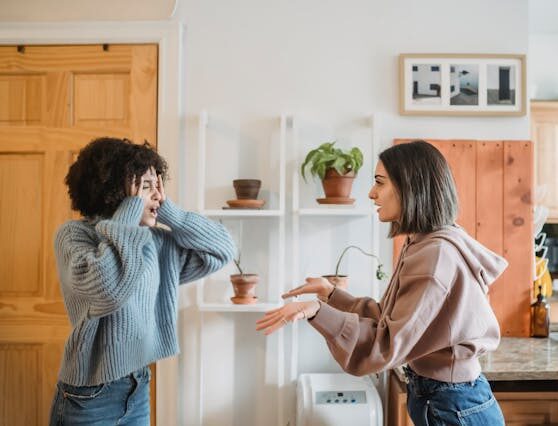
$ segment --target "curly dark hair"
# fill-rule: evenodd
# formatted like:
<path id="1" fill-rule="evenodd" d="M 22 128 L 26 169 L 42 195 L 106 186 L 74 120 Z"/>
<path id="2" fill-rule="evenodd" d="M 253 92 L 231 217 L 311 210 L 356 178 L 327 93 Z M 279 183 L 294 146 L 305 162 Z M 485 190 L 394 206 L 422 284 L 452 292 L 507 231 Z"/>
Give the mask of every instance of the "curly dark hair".
<path id="1" fill-rule="evenodd" d="M 135 175 L 136 183 L 139 184 L 141 178 L 152 166 L 165 182 L 166 180 L 168 167 L 166 162 L 146 140 L 143 144 L 136 144 L 129 140 L 109 137 L 102 137 L 93 140 L 80 151 L 77 159 L 71 166 L 65 179 L 73 209 L 80 212 L 84 217 L 111 217 L 127 194 L 126 189 Z"/>

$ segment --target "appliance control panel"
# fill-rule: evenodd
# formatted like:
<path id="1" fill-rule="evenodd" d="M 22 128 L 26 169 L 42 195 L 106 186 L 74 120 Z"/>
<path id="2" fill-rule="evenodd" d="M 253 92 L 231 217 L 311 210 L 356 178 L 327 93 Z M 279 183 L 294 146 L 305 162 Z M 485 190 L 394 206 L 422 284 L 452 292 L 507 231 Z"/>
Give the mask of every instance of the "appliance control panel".
<path id="1" fill-rule="evenodd" d="M 349 391 L 319 391 L 315 392 L 315 404 L 366 404 L 366 391 Z"/>

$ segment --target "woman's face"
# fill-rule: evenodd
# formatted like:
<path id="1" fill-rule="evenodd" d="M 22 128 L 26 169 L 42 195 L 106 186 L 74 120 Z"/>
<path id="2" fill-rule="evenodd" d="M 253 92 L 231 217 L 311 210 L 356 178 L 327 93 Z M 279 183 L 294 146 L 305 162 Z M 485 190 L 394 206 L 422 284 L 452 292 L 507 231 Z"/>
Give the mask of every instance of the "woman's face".
<path id="1" fill-rule="evenodd" d="M 369 193 L 369 198 L 373 200 L 376 207 L 378 207 L 377 211 L 380 222 L 396 222 L 400 220 L 401 214 L 401 205 L 398 193 L 383 165 L 381 161 L 378 161 L 375 171 L 375 183 Z"/>
<path id="2" fill-rule="evenodd" d="M 144 210 L 140 221 L 140 225 L 145 226 L 155 226 L 156 223 L 157 213 L 160 206 L 162 197 L 159 186 L 159 181 L 155 170 L 152 166 L 142 177 L 142 185 L 138 194 L 144 201 Z"/>

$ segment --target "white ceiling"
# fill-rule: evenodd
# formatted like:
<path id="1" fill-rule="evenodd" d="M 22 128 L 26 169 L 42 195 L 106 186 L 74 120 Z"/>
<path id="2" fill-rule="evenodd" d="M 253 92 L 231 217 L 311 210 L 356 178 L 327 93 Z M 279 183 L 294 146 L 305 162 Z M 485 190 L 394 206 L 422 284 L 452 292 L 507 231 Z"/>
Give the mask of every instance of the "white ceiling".
<path id="1" fill-rule="evenodd" d="M 31 21 L 35 22 L 62 21 L 103 21 L 107 20 L 120 21 L 155 20 L 163 20 L 171 17 L 175 8 L 176 0 L 0 0 L 0 21 L 22 22 Z"/>

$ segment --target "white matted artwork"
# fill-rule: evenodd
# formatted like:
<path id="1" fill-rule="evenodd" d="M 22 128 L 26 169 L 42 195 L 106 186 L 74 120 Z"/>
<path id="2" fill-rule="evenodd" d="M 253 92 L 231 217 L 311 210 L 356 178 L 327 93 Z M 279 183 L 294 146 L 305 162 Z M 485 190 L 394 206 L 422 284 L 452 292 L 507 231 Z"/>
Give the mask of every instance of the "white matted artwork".
<path id="1" fill-rule="evenodd" d="M 525 55 L 489 54 L 401 54 L 400 59 L 400 113 L 406 115 L 525 115 L 526 111 L 525 80 Z"/>

